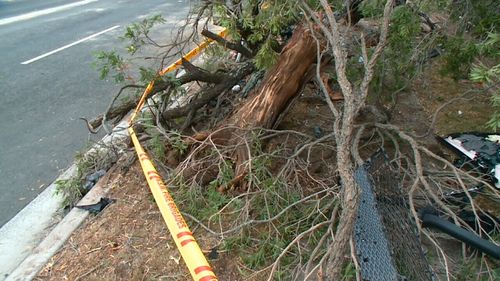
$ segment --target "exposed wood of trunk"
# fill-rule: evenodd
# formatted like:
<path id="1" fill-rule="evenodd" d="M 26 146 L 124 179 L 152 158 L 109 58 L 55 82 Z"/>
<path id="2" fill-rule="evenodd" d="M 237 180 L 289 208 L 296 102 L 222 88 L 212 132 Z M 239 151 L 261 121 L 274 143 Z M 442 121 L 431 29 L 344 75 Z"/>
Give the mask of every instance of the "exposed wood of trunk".
<path id="1" fill-rule="evenodd" d="M 299 25 L 294 32 L 292 37 L 282 51 L 275 66 L 269 71 L 262 81 L 261 86 L 250 95 L 248 100 L 221 124 L 220 127 L 224 127 L 230 125 L 232 129 L 221 130 L 212 136 L 213 141 L 220 144 L 231 144 L 236 145 L 241 139 L 242 133 L 232 128 L 272 128 L 280 115 L 287 107 L 292 100 L 298 95 L 301 89 L 308 71 L 312 65 L 316 60 L 316 43 L 309 30 L 305 26 Z M 230 183 L 234 186 L 239 186 L 243 176 L 246 172 L 245 161 L 249 158 L 245 145 L 237 148 L 233 156 L 236 164 L 235 180 Z M 222 187 L 222 189 L 231 188 L 233 186 Z"/>
<path id="2" fill-rule="evenodd" d="M 294 32 L 292 37 L 282 51 L 280 55 L 277 63 L 268 73 L 262 82 L 260 87 L 250 96 L 248 101 L 239 108 L 225 123 L 244 128 L 256 127 L 271 128 L 281 112 L 286 108 L 288 104 L 298 93 L 301 88 L 306 73 L 310 67 L 316 60 L 316 43 L 309 30 L 302 26 L 298 26 Z"/>

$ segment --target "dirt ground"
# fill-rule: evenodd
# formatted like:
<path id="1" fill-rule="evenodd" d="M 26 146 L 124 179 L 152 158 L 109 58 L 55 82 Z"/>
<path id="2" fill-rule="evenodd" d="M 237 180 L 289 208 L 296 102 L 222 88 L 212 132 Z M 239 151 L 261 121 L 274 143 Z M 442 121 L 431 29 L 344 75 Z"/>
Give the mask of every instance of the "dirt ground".
<path id="1" fill-rule="evenodd" d="M 109 183 L 112 188 L 107 197 L 117 200 L 98 215 L 92 215 L 71 237 L 64 247 L 51 260 L 34 280 L 191 280 L 186 268 L 164 223 L 150 192 L 137 160 L 127 171 L 122 173 Z M 399 104 L 392 114 L 391 123 L 402 127 L 416 134 L 424 134 L 429 129 L 434 113 L 442 104 L 476 86 L 474 84 L 441 78 L 430 67 L 428 74 L 400 97 Z M 482 131 L 491 111 L 487 95 L 473 97 L 466 100 L 459 100 L 445 108 L 438 116 L 434 132 L 441 134 L 466 131 Z M 298 129 L 313 136 L 315 127 L 320 127 L 323 132 L 331 132 L 329 112 L 326 104 L 310 92 L 308 96 L 301 97 L 280 124 L 279 129 Z M 246 280 L 238 270 L 242 265 L 238 256 L 228 252 L 217 252 L 218 239 L 198 228 L 194 225 L 190 225 L 200 246 L 207 255 L 214 270 L 220 280 Z M 432 133 L 422 139 L 435 150 L 442 150 L 435 141 Z M 441 151 L 445 156 L 447 151 Z"/>
<path id="2" fill-rule="evenodd" d="M 190 276 L 176 248 L 150 192 L 141 170 L 139 162 L 135 161 L 129 170 L 120 175 L 110 182 L 111 190 L 107 197 L 117 200 L 98 215 L 91 215 L 87 220 L 71 237 L 63 248 L 51 260 L 38 275 L 35 280 L 190 280 Z M 228 253 L 219 253 L 215 259 L 209 261 L 221 280 L 243 280 L 238 275 L 235 257 L 228 258 Z M 200 231 L 196 233 L 197 240 L 204 252 L 208 255 L 213 247 L 216 246 L 217 240 Z"/>

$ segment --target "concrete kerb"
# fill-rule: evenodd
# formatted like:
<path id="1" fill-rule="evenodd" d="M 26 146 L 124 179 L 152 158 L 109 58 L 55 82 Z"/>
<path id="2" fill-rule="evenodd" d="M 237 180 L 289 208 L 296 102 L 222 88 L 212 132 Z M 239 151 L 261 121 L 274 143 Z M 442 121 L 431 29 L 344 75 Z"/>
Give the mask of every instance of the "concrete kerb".
<path id="1" fill-rule="evenodd" d="M 76 175 L 77 167 L 73 164 L 28 205 L 0 229 L 0 281 L 23 280 L 32 280 L 40 270 L 68 239 L 71 234 L 85 219 L 88 215 L 88 211 L 73 208 L 61 221 L 61 207 L 62 197 L 55 194 L 57 181 L 71 178 Z M 113 130 L 111 134 L 107 135 L 97 144 L 92 147 L 87 153 L 109 150 L 114 146 L 121 145 L 129 142 L 128 127 L 128 118 L 124 118 Z M 83 205 L 97 202 L 108 191 L 97 184 L 78 204 Z"/>

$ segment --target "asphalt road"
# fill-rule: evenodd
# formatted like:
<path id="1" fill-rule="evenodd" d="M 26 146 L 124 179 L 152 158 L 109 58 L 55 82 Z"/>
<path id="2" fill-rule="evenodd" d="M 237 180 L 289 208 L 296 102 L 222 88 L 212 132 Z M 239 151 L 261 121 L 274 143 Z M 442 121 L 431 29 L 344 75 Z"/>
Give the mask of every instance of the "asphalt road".
<path id="1" fill-rule="evenodd" d="M 97 71 L 90 66 L 94 60 L 93 52 L 118 48 L 124 44 L 117 37 L 123 35 L 125 26 L 148 15 L 161 14 L 169 21 L 160 28 L 166 30 L 173 29 L 175 24 L 184 18 L 189 8 L 189 0 L 77 0 L 73 1 L 55 0 L 38 1 L 30 0 L 0 0 L 0 165 L 0 227 L 11 218 L 56 178 L 60 172 L 70 165 L 77 151 L 82 150 L 94 136 L 90 136 L 79 117 L 92 117 L 104 111 L 119 86 L 110 81 L 99 81 Z M 93 35 L 94 37 L 51 54 L 34 61 L 32 59 Z"/>

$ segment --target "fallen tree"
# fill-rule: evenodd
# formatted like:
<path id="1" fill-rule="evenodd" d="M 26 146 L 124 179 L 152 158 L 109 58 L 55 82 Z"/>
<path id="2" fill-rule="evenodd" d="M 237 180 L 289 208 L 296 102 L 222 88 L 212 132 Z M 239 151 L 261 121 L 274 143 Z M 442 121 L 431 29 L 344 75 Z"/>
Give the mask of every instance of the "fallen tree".
<path id="1" fill-rule="evenodd" d="M 359 200 L 359 190 L 353 175 L 355 168 L 362 163 L 359 143 L 378 133 L 384 148 L 384 134 L 388 134 L 394 144 L 395 156 L 400 154 L 398 137 L 412 148 L 414 164 L 406 164 L 414 181 L 409 196 L 411 203 L 418 184 L 422 185 L 434 202 L 441 202 L 437 193 L 430 188 L 423 174 L 420 153 L 437 158 L 417 144 L 412 138 L 391 126 L 374 122 L 359 125 L 357 119 L 364 111 L 368 98 L 385 86 L 384 75 L 377 74 L 385 64 L 379 61 L 400 51 L 397 44 L 389 47 L 390 21 L 395 12 L 395 1 L 387 0 L 379 8 L 379 14 L 367 24 L 361 11 L 362 1 L 347 2 L 345 12 L 335 14 L 329 1 L 321 0 L 317 6 L 310 6 L 302 1 L 280 2 L 274 7 L 265 1 L 225 4 L 205 2 L 195 21 L 206 12 L 224 22 L 233 38 L 225 39 L 205 29 L 201 33 L 243 58 L 228 63 L 223 69 L 209 71 L 183 60 L 184 75 L 174 79 L 155 77 L 155 86 L 152 94 L 164 95 L 156 108 L 151 109 L 156 134 L 161 135 L 167 144 L 155 145 L 161 149 L 169 148 L 175 173 L 170 183 L 192 190 L 216 190 L 222 193 L 234 195 L 235 200 L 248 194 L 272 192 L 260 187 L 265 183 L 276 189 L 275 181 L 288 186 L 279 191 L 292 193 L 294 189 L 302 189 L 301 199 L 290 203 L 283 210 L 292 212 L 294 206 L 311 202 L 310 194 L 331 193 L 330 203 L 324 203 L 321 198 L 314 201 L 325 220 L 315 224 L 287 241 L 283 251 L 273 257 L 277 261 L 266 267 L 270 279 L 277 273 L 280 261 L 295 245 L 302 251 L 300 241 L 305 236 L 318 243 L 308 252 L 309 260 L 305 263 L 299 257 L 293 272 L 294 277 L 306 279 L 314 275 L 323 280 L 341 280 L 347 263 L 359 267 L 351 241 Z M 321 130 L 314 139 L 302 132 L 285 132 L 305 143 L 297 145 L 292 152 L 280 157 L 271 158 L 272 150 L 264 156 L 277 160 L 272 164 L 261 164 L 256 158 L 262 156 L 266 143 L 272 141 L 272 137 L 283 133 L 276 129 L 284 115 L 311 80 L 330 110 L 330 133 L 323 136 Z M 189 217 L 213 234 L 220 236 L 244 230 L 246 226 L 265 222 L 273 225 L 279 216 L 285 216 L 284 211 L 268 212 L 264 219 L 252 218 L 248 205 L 254 200 L 248 199 L 246 207 L 238 210 L 246 214 L 246 221 L 228 230 L 215 231 L 195 217 Z M 333 158 L 334 166 L 329 168 L 328 179 L 311 176 L 309 159 L 316 144 L 329 147 L 328 157 Z M 171 107 L 175 89 L 189 82 L 197 82 L 202 88 L 179 107 Z M 234 85 L 251 84 L 249 77 L 257 69 L 265 69 L 266 73 L 259 85 L 246 96 L 229 95 Z M 110 106 L 107 114 L 89 123 L 94 128 L 104 121 L 118 116 L 136 104 L 135 100 L 114 108 Z M 227 100 L 228 112 L 221 117 L 208 114 L 214 102 L 218 108 L 223 98 Z M 418 14 L 418 9 L 405 5 L 399 10 L 399 21 L 407 20 L 409 13 Z M 223 119 L 214 126 L 198 126 L 204 130 L 198 132 L 194 127 L 207 119 Z M 255 174 L 255 165 L 265 166 L 264 176 Z M 301 186 L 302 181 L 312 182 L 313 192 Z M 318 229 L 322 230 L 319 242 L 311 238 Z M 375 116 L 383 115 L 376 106 L 369 106 Z M 220 214 L 227 206 L 217 206 L 214 216 Z M 172 120 L 183 118 L 181 126 L 176 126 Z M 410 211 L 418 219 L 413 202 Z M 276 12 L 290 9 L 290 15 Z M 453 211 L 441 204 L 452 217 Z M 182 140 L 175 138 L 181 133 L 185 135 Z M 368 126 L 373 134 L 364 132 Z M 272 171 L 271 165 L 281 166 Z M 281 195 L 272 198 L 279 202 Z M 315 216 L 312 210 L 306 217 Z M 403 26 L 403 33 L 408 31 L 407 26 Z M 267 229 L 274 234 L 282 232 Z M 385 122 L 390 118 L 378 118 Z M 279 227 L 287 227 L 284 221 Z M 301 171 L 301 164 L 307 167 Z M 374 86 L 374 77 L 378 85 Z"/>

